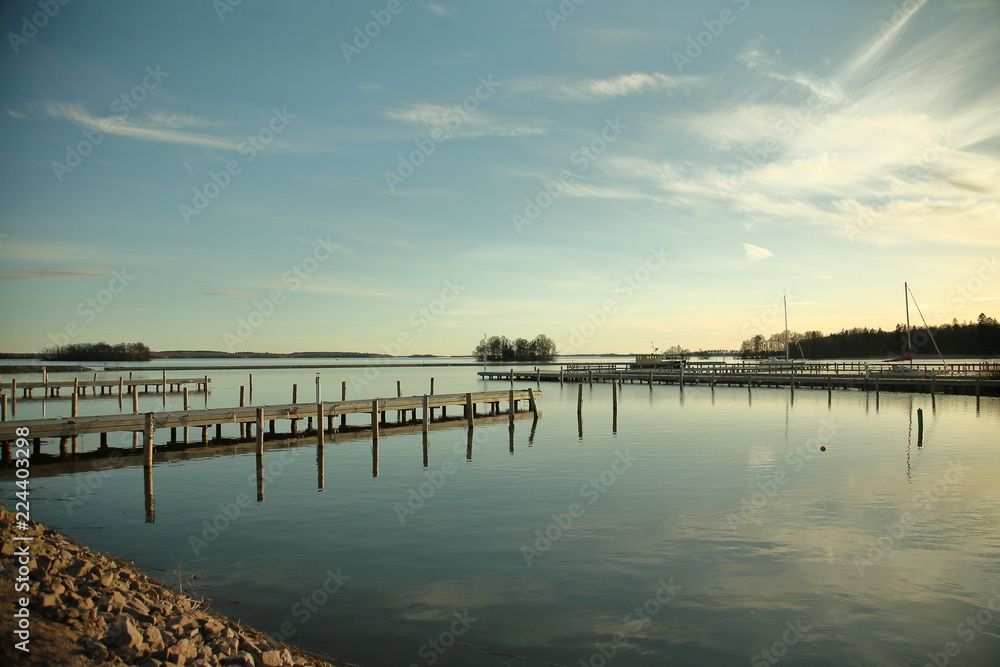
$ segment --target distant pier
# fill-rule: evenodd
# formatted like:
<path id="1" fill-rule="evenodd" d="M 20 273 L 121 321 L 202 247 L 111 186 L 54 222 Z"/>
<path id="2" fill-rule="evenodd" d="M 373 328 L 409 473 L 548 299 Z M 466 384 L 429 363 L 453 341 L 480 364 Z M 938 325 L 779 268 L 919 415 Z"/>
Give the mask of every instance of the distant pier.
<path id="1" fill-rule="evenodd" d="M 744 364 L 692 362 L 664 367 L 638 367 L 633 363 L 566 364 L 557 369 L 489 369 L 478 372 L 480 378 L 493 381 L 578 383 L 659 384 L 790 388 L 800 388 L 955 394 L 982 396 L 1000 396 L 1000 363 L 989 362 L 966 364 L 915 364 L 909 366 L 864 362 Z"/>

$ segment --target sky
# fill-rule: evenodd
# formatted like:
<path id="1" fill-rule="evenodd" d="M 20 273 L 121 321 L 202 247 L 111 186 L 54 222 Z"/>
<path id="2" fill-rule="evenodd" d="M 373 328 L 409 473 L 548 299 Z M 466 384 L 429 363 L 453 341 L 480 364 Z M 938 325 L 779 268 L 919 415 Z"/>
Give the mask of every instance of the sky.
<path id="1" fill-rule="evenodd" d="M 1000 315 L 1000 2 L 993 0 L 698 1 L 508 0 L 503 2 L 166 0 L 8 0 L 0 5 L 0 309 L 0 352 L 32 352 L 67 343 L 142 341 L 154 350 L 351 351 L 397 354 L 468 355 L 484 335 L 553 338 L 561 353 L 646 353 L 655 348 L 734 349 L 746 338 L 782 332 L 786 300 L 790 330 L 832 332 L 851 327 L 892 327 L 905 320 L 904 282 L 930 325 Z"/>

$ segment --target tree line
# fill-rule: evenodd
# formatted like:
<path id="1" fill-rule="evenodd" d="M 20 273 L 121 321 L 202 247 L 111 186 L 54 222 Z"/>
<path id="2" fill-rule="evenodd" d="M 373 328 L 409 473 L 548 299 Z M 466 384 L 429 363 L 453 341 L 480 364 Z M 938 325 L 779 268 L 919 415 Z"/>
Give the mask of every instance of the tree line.
<path id="1" fill-rule="evenodd" d="M 852 328 L 825 335 L 818 331 L 789 332 L 789 353 L 792 358 L 823 359 L 836 358 L 894 358 L 904 355 L 907 349 L 906 324 L 897 324 L 894 330 L 863 328 Z M 942 355 L 954 355 L 981 357 L 1000 355 L 1000 323 L 994 318 L 981 313 L 975 322 L 960 323 L 956 321 L 929 329 L 911 327 L 910 337 L 914 355 L 936 356 L 935 341 Z M 742 342 L 739 353 L 745 358 L 757 358 L 785 354 L 785 337 L 782 331 L 767 338 L 759 334 Z"/>
<path id="2" fill-rule="evenodd" d="M 50 347 L 43 350 L 40 354 L 41 359 L 51 361 L 148 361 L 152 358 L 150 350 L 144 343 L 122 343 L 111 345 L 105 342 L 97 343 L 81 343 Z"/>
<path id="3" fill-rule="evenodd" d="M 484 337 L 473 351 L 473 355 L 480 359 L 485 358 L 490 361 L 537 361 L 541 362 L 552 361 L 557 353 L 555 342 L 545 335 L 539 335 L 531 341 L 524 338 L 518 338 L 512 341 L 504 336 L 498 336 Z"/>

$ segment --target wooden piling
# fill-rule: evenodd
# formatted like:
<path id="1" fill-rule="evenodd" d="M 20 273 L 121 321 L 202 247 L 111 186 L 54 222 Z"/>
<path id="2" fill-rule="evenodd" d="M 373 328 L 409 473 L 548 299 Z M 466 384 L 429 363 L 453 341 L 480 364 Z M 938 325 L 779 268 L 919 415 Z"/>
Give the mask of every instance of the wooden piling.
<path id="1" fill-rule="evenodd" d="M 145 420 L 143 434 L 144 460 L 144 464 L 146 468 L 151 468 L 153 464 L 153 445 L 154 425 L 153 427 L 154 414 L 151 412 L 145 414 Z"/>
<path id="2" fill-rule="evenodd" d="M 321 402 L 316 404 L 317 416 L 317 431 L 316 435 L 317 439 L 317 446 L 322 447 L 325 441 L 324 407 L 323 403 Z"/>
<path id="3" fill-rule="evenodd" d="M 516 410 L 516 402 L 514 398 L 514 390 L 512 387 L 509 391 L 509 397 L 508 401 L 509 405 L 509 421 L 510 427 L 514 425 L 515 414 Z"/>
<path id="4" fill-rule="evenodd" d="M 471 429 L 474 427 L 475 415 L 475 410 L 472 393 L 466 393 L 466 416 L 468 428 Z"/>
<path id="5" fill-rule="evenodd" d="M 242 422 L 239 425 L 240 439 L 249 439 L 249 425 Z M 240 385 L 239 406 L 245 408 L 246 389 L 245 385 Z"/>
<path id="6" fill-rule="evenodd" d="M 162 381 L 161 390 L 164 397 L 166 397 L 167 389 L 166 371 L 164 370 L 162 373 Z"/>
<path id="7" fill-rule="evenodd" d="M 132 400 L 133 414 L 139 414 L 138 396 L 138 392 L 134 389 L 136 389 L 133 385 Z"/>
<path id="8" fill-rule="evenodd" d="M 0 398 L 0 421 L 7 421 L 8 417 L 8 398 L 6 394 L 3 394 Z"/>
<path id="9" fill-rule="evenodd" d="M 922 447 L 923 435 L 923 412 L 921 408 L 917 408 L 918 434 L 918 439 L 917 443 L 918 447 Z"/>
<path id="10" fill-rule="evenodd" d="M 253 375 L 252 373 L 248 375 L 249 396 L 249 400 L 253 403 Z"/>
<path id="11" fill-rule="evenodd" d="M 529 395 L 529 401 L 530 409 L 533 415 L 534 419 L 538 419 L 538 412 L 536 400 L 534 394 L 533 389 L 529 387 L 528 389 Z"/>
<path id="12" fill-rule="evenodd" d="M 428 396 L 425 394 L 422 398 L 422 432 L 425 440 L 428 434 L 430 417 L 428 406 Z"/>
<path id="13" fill-rule="evenodd" d="M 294 418 L 290 420 L 290 429 L 293 436 L 298 434 L 298 419 Z M 298 404 L 298 385 L 293 383 L 292 390 L 292 404 Z"/>
<path id="14" fill-rule="evenodd" d="M 74 391 L 72 398 L 72 417 L 74 418 L 78 417 L 79 413 L 79 398 L 78 394 Z"/>
<path id="15" fill-rule="evenodd" d="M 347 382 L 343 380 L 342 385 L 342 396 L 341 400 L 346 402 L 347 398 Z M 346 413 L 341 415 L 340 427 L 342 430 L 346 429 Z"/>
<path id="16" fill-rule="evenodd" d="M 577 413 L 580 414 L 582 413 L 583 397 L 583 386 L 581 383 L 578 387 Z"/>
<path id="17" fill-rule="evenodd" d="M 379 412 L 378 399 L 372 399 L 371 424 L 373 444 L 377 446 L 379 439 Z"/>
<path id="18" fill-rule="evenodd" d="M 257 456 L 263 456 L 264 446 L 264 427 L 263 408 L 259 406 L 256 410 L 256 440 Z"/>
<path id="19" fill-rule="evenodd" d="M 185 412 L 190 410 L 189 389 L 186 385 L 183 389 L 183 404 Z M 183 429 L 183 442 L 187 444 L 189 437 L 189 429 L 186 425 Z"/>

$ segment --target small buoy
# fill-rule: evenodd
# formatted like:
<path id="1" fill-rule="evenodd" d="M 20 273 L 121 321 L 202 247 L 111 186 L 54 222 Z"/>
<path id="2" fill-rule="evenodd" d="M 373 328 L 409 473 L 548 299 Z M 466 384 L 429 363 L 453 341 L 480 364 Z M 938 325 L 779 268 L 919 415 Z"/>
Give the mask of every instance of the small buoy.
<path id="1" fill-rule="evenodd" d="M 821 446 L 820 449 L 820 451 L 826 451 L 826 447 L 825 446 Z"/>

